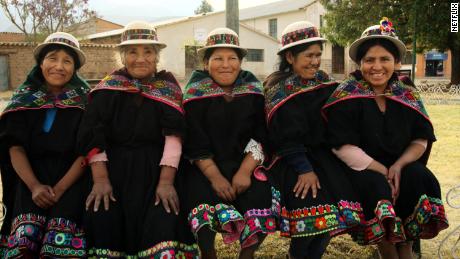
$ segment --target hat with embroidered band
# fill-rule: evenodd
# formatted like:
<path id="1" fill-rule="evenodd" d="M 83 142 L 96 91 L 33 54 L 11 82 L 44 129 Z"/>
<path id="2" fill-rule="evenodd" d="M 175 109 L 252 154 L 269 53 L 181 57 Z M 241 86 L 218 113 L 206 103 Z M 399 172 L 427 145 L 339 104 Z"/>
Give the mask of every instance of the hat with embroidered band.
<path id="1" fill-rule="evenodd" d="M 205 46 L 199 49 L 198 50 L 198 54 L 202 56 L 206 49 L 215 48 L 232 48 L 239 49 L 244 57 L 247 53 L 247 50 L 239 45 L 239 39 L 238 34 L 234 31 L 228 28 L 216 28 L 209 33 L 207 37 Z"/>
<path id="2" fill-rule="evenodd" d="M 283 30 L 281 38 L 281 45 L 282 45 L 277 54 L 279 55 L 285 50 L 291 47 L 302 44 L 317 41 L 321 42 L 325 42 L 326 40 L 320 36 L 318 29 L 311 22 L 305 21 L 295 22 L 290 24 Z"/>
<path id="3" fill-rule="evenodd" d="M 158 45 L 160 49 L 165 48 L 166 44 L 159 42 L 158 39 L 156 30 L 153 25 L 146 22 L 140 21 L 133 21 L 126 25 L 121 35 L 121 42 L 117 46 L 133 45 L 142 44 L 151 44 Z"/>
<path id="4" fill-rule="evenodd" d="M 43 48 L 51 44 L 55 44 L 67 46 L 68 47 L 75 51 L 78 57 L 80 64 L 80 66 L 83 66 L 86 60 L 85 54 L 81 51 L 79 41 L 72 35 L 68 33 L 62 32 L 56 32 L 51 34 L 46 38 L 44 42 L 40 44 L 34 49 L 33 53 L 36 60 L 38 61 L 39 55 Z"/>
<path id="5" fill-rule="evenodd" d="M 357 59 L 357 53 L 360 46 L 366 41 L 372 39 L 379 38 L 386 39 L 392 42 L 397 48 L 399 52 L 401 60 L 406 52 L 406 47 L 402 41 L 398 39 L 392 24 L 387 17 L 383 17 L 381 21 L 380 20 L 380 25 L 374 25 L 369 27 L 365 29 L 360 38 L 354 41 L 350 46 L 349 51 L 349 55 L 351 59 L 357 63 L 359 62 Z"/>

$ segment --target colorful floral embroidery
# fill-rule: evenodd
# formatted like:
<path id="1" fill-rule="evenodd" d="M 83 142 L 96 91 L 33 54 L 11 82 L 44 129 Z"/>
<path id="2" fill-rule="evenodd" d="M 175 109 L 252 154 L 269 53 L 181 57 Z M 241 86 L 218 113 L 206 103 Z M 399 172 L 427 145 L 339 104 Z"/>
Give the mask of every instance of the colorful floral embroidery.
<path id="1" fill-rule="evenodd" d="M 218 84 L 211 78 L 207 72 L 201 71 L 194 71 L 192 75 L 190 80 L 186 86 L 184 92 L 184 104 L 190 101 L 203 98 L 215 97 L 222 96 L 226 94 Z M 241 71 L 235 83 L 232 92 L 232 96 L 238 96 L 242 95 L 251 94 L 263 95 L 263 88 L 261 83 L 253 74 L 248 71 Z"/>
<path id="2" fill-rule="evenodd" d="M 268 234 L 276 232 L 276 220 L 272 210 L 269 208 L 267 209 L 254 209 L 250 210 L 245 213 L 244 217 L 246 221 L 246 224 L 240 237 L 240 243 L 243 248 L 252 246 L 258 242 L 258 238 L 257 234 L 259 233 Z"/>
<path id="3" fill-rule="evenodd" d="M 20 249 L 27 249 L 33 252 L 38 254 L 41 246 L 41 242 L 43 237 L 43 232 L 46 221 L 46 217 L 34 214 L 21 214 L 16 217 L 13 221 L 12 227 L 13 231 L 8 240 L 8 248 L 7 257 L 14 257 L 20 255 Z"/>
<path id="4" fill-rule="evenodd" d="M 282 46 L 284 46 L 288 44 L 294 42 L 298 42 L 296 41 L 312 38 L 319 37 L 319 33 L 316 27 L 307 27 L 309 28 L 305 28 L 290 32 L 283 35 L 281 40 L 282 42 Z"/>
<path id="5" fill-rule="evenodd" d="M 351 229 L 350 233 L 354 241 L 362 245 L 375 244 L 380 242 L 384 238 L 389 241 L 393 243 L 401 242 L 406 239 L 403 231 L 401 219 L 397 217 L 394 211 L 393 206 L 390 201 L 386 200 L 382 200 L 378 202 L 376 207 L 375 212 L 376 217 L 364 223 Z"/>
<path id="6" fill-rule="evenodd" d="M 310 236 L 328 232 L 338 228 L 340 226 L 338 209 L 333 205 L 320 205 L 320 206 L 308 208 L 292 210 L 290 211 L 283 207 L 281 211 L 281 219 L 280 226 L 281 236 L 290 237 Z"/>
<path id="7" fill-rule="evenodd" d="M 120 69 L 107 76 L 99 83 L 96 86 L 91 92 L 105 89 L 108 90 L 113 90 L 124 91 L 132 93 L 140 93 L 147 98 L 164 103 L 174 108 L 183 114 L 182 103 L 182 92 L 180 87 L 176 81 L 172 79 L 163 79 L 163 77 L 169 77 L 169 72 L 159 73 L 158 79 L 157 77 L 152 78 L 150 82 L 146 84 L 141 83 L 139 80 L 128 78 L 125 69 Z"/>
<path id="8" fill-rule="evenodd" d="M 86 256 L 86 242 L 83 231 L 77 227 L 75 223 L 69 220 L 61 218 L 53 218 L 48 221 L 47 230 L 44 236 L 42 249 L 41 250 L 41 254 L 46 256 L 55 257 L 82 257 Z"/>
<path id="9" fill-rule="evenodd" d="M 45 229 L 46 217 L 34 214 L 21 214 L 14 219 L 13 224 L 13 234 L 9 237 L 7 257 L 14 257 L 19 256 L 22 249 L 26 249 L 37 254 L 40 252 L 40 256 L 45 256 L 54 258 L 75 257 L 86 257 L 86 242 L 84 238 L 84 233 L 76 227 L 76 224 L 71 221 L 61 218 L 54 218 L 49 220 Z"/>
<path id="10" fill-rule="evenodd" d="M 160 243 L 155 245 L 155 246 L 144 251 L 139 252 L 137 258 L 143 258 L 166 259 L 176 259 L 174 258 L 186 259 L 199 258 L 198 248 L 196 244 L 190 245 L 183 244 L 176 241 L 165 241 Z"/>
<path id="11" fill-rule="evenodd" d="M 239 42 L 238 37 L 237 35 L 229 34 L 216 34 L 209 36 L 207 39 L 206 46 L 213 46 L 217 44 L 227 44 L 239 46 Z"/>
<path id="12" fill-rule="evenodd" d="M 230 243 L 236 241 L 240 237 L 240 233 L 244 230 L 245 224 L 243 217 L 241 215 L 233 206 L 220 203 L 214 206 L 207 204 L 201 204 L 193 209 L 190 213 L 188 217 L 189 223 L 192 228 L 192 232 L 196 235 L 199 229 L 206 225 L 213 231 L 222 233 L 223 241 L 226 243 Z"/>
<path id="13" fill-rule="evenodd" d="M 62 108 L 74 107 L 76 108 L 85 109 L 87 102 L 87 94 L 90 89 L 89 85 L 82 79 L 78 75 L 74 75 L 68 83 L 64 87 L 62 93 L 57 96 L 47 93 L 46 86 L 42 85 L 37 85 L 40 81 L 38 78 L 38 74 L 42 72 L 37 64 L 30 72 L 26 80 L 14 93 L 10 101 L 2 114 L 3 115 L 9 112 L 32 109 L 41 109 L 57 107 Z"/>
<path id="14" fill-rule="evenodd" d="M 105 258 L 109 259 L 118 258 L 124 258 L 126 257 L 124 253 L 117 251 L 113 251 L 108 249 L 104 249 L 92 248 L 88 250 L 88 258 Z"/>
<path id="15" fill-rule="evenodd" d="M 276 110 L 289 100 L 298 94 L 313 91 L 321 88 L 330 86 L 337 85 L 337 83 L 331 80 L 328 75 L 324 72 L 320 70 L 315 75 L 315 79 L 307 80 L 303 79 L 296 75 L 293 75 L 287 78 L 272 86 L 266 87 L 265 92 L 265 107 L 267 119 L 269 123 L 273 115 Z"/>
<path id="16" fill-rule="evenodd" d="M 7 251 L 8 247 L 8 236 L 0 234 L 0 258 L 6 258 Z"/>
<path id="17" fill-rule="evenodd" d="M 406 235 L 408 239 L 415 239 L 419 238 L 428 239 L 435 237 L 441 230 L 448 228 L 448 222 L 445 213 L 444 207 L 441 200 L 437 198 L 429 197 L 425 194 L 420 197 L 420 198 L 418 203 L 414 210 L 414 212 L 411 216 L 406 219 L 404 224 Z"/>
<path id="18" fill-rule="evenodd" d="M 333 93 L 323 107 L 323 111 L 338 102 L 354 98 L 374 98 L 377 96 L 367 82 L 363 79 L 357 80 L 360 76 L 360 72 L 353 72 L 351 76 L 340 84 Z M 426 111 L 421 98 L 420 95 L 415 88 L 399 80 L 393 80 L 387 87 L 383 95 L 387 98 L 400 103 L 416 111 L 429 121 L 429 117 Z"/>

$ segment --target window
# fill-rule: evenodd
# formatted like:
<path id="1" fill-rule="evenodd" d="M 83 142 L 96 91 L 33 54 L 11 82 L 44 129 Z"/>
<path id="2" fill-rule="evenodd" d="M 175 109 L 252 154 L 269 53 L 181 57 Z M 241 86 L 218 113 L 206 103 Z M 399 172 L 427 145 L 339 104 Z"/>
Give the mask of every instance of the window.
<path id="1" fill-rule="evenodd" d="M 251 62 L 264 62 L 264 50 L 262 49 L 248 49 L 247 48 L 248 52 L 246 56 L 246 61 Z"/>
<path id="2" fill-rule="evenodd" d="M 410 50 L 408 50 L 403 58 L 402 57 L 401 64 L 405 65 L 403 64 L 412 64 L 412 51 Z"/>
<path id="3" fill-rule="evenodd" d="M 269 35 L 274 38 L 277 38 L 277 19 L 269 19 Z"/>

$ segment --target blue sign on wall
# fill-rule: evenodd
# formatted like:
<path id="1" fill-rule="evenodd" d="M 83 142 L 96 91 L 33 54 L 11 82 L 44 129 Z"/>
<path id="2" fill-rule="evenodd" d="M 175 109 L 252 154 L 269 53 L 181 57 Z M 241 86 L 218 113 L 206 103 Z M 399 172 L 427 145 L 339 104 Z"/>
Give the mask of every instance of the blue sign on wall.
<path id="1" fill-rule="evenodd" d="M 425 59 L 428 60 L 447 60 L 447 54 L 445 53 L 443 53 L 431 51 L 425 54 Z"/>

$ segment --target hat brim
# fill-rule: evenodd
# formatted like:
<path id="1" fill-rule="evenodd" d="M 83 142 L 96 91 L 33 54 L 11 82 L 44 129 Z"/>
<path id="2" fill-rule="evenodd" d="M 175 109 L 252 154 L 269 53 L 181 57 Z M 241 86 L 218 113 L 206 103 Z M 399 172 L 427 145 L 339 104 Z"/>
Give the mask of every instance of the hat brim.
<path id="1" fill-rule="evenodd" d="M 244 48 L 239 46 L 236 46 L 232 44 L 215 44 L 217 45 L 207 46 L 203 47 L 197 50 L 198 55 L 203 56 L 205 52 L 207 49 L 216 48 L 231 48 L 240 50 L 242 53 L 243 57 L 247 55 L 247 49 Z"/>
<path id="2" fill-rule="evenodd" d="M 367 41 L 371 39 L 379 38 L 383 39 L 387 39 L 392 42 L 396 46 L 398 50 L 400 55 L 401 60 L 404 56 L 406 52 L 406 46 L 400 40 L 390 36 L 384 35 L 370 35 L 372 36 L 367 36 L 356 40 L 350 45 L 349 52 L 349 56 L 354 62 L 358 64 L 359 62 L 357 59 L 357 51 L 360 45 Z"/>
<path id="3" fill-rule="evenodd" d="M 119 47 L 129 45 L 138 45 L 151 44 L 159 46 L 160 49 L 166 48 L 167 45 L 163 43 L 156 41 L 152 40 L 140 39 L 137 39 L 133 40 L 128 40 L 124 41 L 117 45 Z"/>
<path id="4" fill-rule="evenodd" d="M 320 42 L 322 43 L 328 41 L 324 38 L 320 37 L 313 37 L 315 38 L 310 38 L 290 43 L 280 48 L 277 53 L 278 55 L 282 54 L 282 52 L 289 48 L 299 45 L 307 43 L 316 42 Z"/>
<path id="5" fill-rule="evenodd" d="M 79 59 L 80 65 L 80 67 L 84 65 L 86 61 L 86 57 L 84 53 L 79 49 L 77 48 L 64 43 L 58 42 L 51 42 L 47 43 L 42 43 L 37 46 L 33 51 L 34 56 L 38 63 L 38 59 L 41 52 L 44 47 L 54 44 L 55 45 L 62 45 L 70 48 L 75 51 Z"/>

